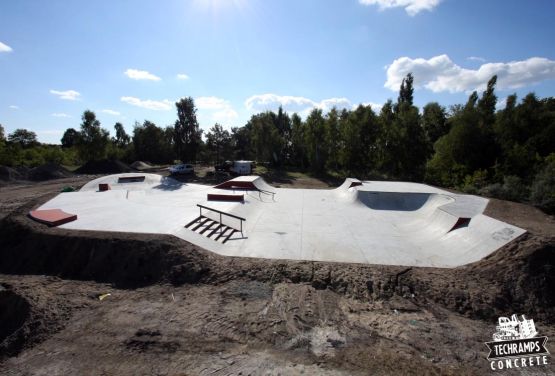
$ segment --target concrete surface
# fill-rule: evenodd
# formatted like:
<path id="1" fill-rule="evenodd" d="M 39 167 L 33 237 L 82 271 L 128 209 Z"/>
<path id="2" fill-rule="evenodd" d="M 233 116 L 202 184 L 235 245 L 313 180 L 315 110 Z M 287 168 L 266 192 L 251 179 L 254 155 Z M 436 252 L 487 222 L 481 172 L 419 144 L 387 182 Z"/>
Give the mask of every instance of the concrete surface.
<path id="1" fill-rule="evenodd" d="M 69 229 L 171 234 L 219 254 L 232 256 L 418 266 L 454 267 L 479 260 L 522 234 L 526 231 L 482 214 L 489 200 L 476 196 L 455 194 L 422 184 L 399 182 L 364 181 L 361 185 L 350 187 L 357 179 L 348 179 L 337 189 L 322 190 L 273 188 L 257 177 L 239 178 L 253 182 L 254 187 L 276 194 L 242 189 L 224 190 L 202 185 L 181 183 L 169 177 L 137 173 L 111 175 L 89 182 L 78 192 L 61 193 L 39 209 L 59 209 L 78 215 L 78 220 L 60 226 Z M 235 233 L 227 243 L 223 244 L 183 226 L 199 216 L 198 204 L 246 218 L 243 234 Z M 240 192 L 245 194 L 245 203 L 206 201 L 207 193 L 220 193 Z M 145 181 L 137 183 L 117 183 L 119 177 L 145 175 Z M 239 220 L 224 216 L 224 224 L 239 229 Z M 109 183 L 112 189 L 106 192 L 98 192 L 99 183 Z M 219 218 L 218 213 L 206 214 L 215 220 Z"/>

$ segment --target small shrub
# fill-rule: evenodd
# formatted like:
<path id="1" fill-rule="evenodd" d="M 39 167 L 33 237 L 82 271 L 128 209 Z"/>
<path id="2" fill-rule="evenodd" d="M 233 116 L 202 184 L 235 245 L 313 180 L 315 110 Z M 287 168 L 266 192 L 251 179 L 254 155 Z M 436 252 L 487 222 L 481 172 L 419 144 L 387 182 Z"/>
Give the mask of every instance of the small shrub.
<path id="1" fill-rule="evenodd" d="M 545 166 L 536 176 L 532 185 L 530 199 L 532 203 L 549 214 L 555 214 L 555 154 L 552 154 L 546 159 L 547 163 Z"/>

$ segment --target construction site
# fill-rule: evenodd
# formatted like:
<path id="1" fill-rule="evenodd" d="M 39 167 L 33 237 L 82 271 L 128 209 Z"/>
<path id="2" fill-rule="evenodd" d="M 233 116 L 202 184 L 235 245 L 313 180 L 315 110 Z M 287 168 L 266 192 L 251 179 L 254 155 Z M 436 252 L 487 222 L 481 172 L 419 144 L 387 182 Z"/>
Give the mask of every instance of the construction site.
<path id="1" fill-rule="evenodd" d="M 371 181 L 348 178 L 334 187 L 314 179 L 272 183 L 257 175 L 230 177 L 212 183 L 172 177 L 165 172 L 137 172 L 74 176 L 32 183 L 16 181 L 0 186 L 1 218 L 0 235 L 0 313 L 3 325 L 0 340 L 0 361 L 7 374 L 120 374 L 223 375 L 292 374 L 352 375 L 381 374 L 482 374 L 487 364 L 483 343 L 491 339 L 498 318 L 516 311 L 534 319 L 538 332 L 549 337 L 555 330 L 553 254 L 555 220 L 527 205 L 462 194 L 418 183 Z M 533 372 L 550 372 L 552 368 L 537 368 Z"/>

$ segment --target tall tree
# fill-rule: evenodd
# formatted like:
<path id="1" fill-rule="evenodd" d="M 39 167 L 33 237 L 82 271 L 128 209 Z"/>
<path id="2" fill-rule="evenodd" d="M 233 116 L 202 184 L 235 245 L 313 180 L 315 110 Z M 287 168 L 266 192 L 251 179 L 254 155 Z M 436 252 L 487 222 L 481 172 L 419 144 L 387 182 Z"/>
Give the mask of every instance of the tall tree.
<path id="1" fill-rule="evenodd" d="M 8 141 L 12 143 L 18 144 L 24 147 L 34 146 L 34 145 L 38 144 L 37 137 L 35 132 L 24 129 L 16 129 L 15 131 L 8 135 Z"/>
<path id="2" fill-rule="evenodd" d="M 74 146 L 77 145 L 80 135 L 78 131 L 77 131 L 73 128 L 68 128 L 64 133 L 61 139 L 61 144 L 63 148 L 69 148 Z"/>
<path id="3" fill-rule="evenodd" d="M 314 171 L 319 172 L 323 172 L 327 161 L 329 148 L 326 144 L 325 131 L 325 120 L 321 109 L 314 108 L 306 119 L 306 125 L 305 140 L 307 151 L 308 160 L 310 164 L 310 168 Z"/>
<path id="4" fill-rule="evenodd" d="M 340 160 L 340 156 L 342 147 L 342 143 L 340 129 L 340 122 L 339 113 L 335 107 L 330 110 L 330 111 L 325 117 L 325 138 L 326 144 L 328 148 L 327 155 L 328 153 L 328 159 L 327 163 L 328 167 L 337 170 Z"/>
<path id="5" fill-rule="evenodd" d="M 485 128 L 486 127 L 492 127 L 494 123 L 495 119 L 495 111 L 497 102 L 497 98 L 494 92 L 495 87 L 497 80 L 497 76 L 495 75 L 488 81 L 486 90 L 483 93 L 477 104 L 477 108 L 480 114 L 480 125 Z"/>
<path id="6" fill-rule="evenodd" d="M 115 136 L 113 140 L 116 146 L 121 147 L 128 145 L 130 141 L 130 137 L 126 132 L 122 124 L 118 122 L 114 125 L 115 132 Z"/>
<path id="7" fill-rule="evenodd" d="M 283 140 L 280 136 L 277 128 L 275 125 L 275 113 L 269 111 L 263 113 L 251 116 L 251 118 L 247 124 L 247 126 L 250 131 L 252 147 L 257 161 L 266 162 L 270 162 L 274 165 L 280 165 L 283 161 L 280 159 L 283 146 Z"/>
<path id="8" fill-rule="evenodd" d="M 224 158 L 228 156 L 231 144 L 231 137 L 228 131 L 223 129 L 223 127 L 217 123 L 206 133 L 208 151 L 209 149 L 215 157 L 215 161 L 217 165 L 220 161 L 220 158 L 223 154 Z"/>
<path id="9" fill-rule="evenodd" d="M 5 130 L 1 123 L 0 125 L 0 142 L 6 141 L 5 140 Z"/>
<path id="10" fill-rule="evenodd" d="M 291 136 L 291 156 L 290 160 L 293 165 L 300 167 L 304 169 L 307 163 L 306 151 L 305 142 L 305 125 L 302 120 L 300 116 L 296 113 L 294 113 L 291 118 L 292 129 Z"/>
<path id="11" fill-rule="evenodd" d="M 430 102 L 424 106 L 421 121 L 423 130 L 429 145 L 430 151 L 431 151 L 434 143 L 442 136 L 448 132 L 448 126 L 445 108 L 441 106 L 436 102 Z"/>
<path id="12" fill-rule="evenodd" d="M 77 144 L 78 152 L 79 156 L 82 161 L 99 160 L 105 158 L 106 154 L 106 150 L 109 142 L 109 133 L 106 129 L 102 128 L 100 123 L 96 118 L 95 113 L 89 110 L 85 110 L 82 116 L 82 121 Z"/>
<path id="13" fill-rule="evenodd" d="M 172 162 L 173 157 L 172 150 L 172 146 L 170 142 L 173 135 L 171 133 L 171 127 L 164 129 L 157 126 L 152 122 L 145 120 L 143 124 L 135 123 L 133 134 L 133 144 L 136 159 L 156 163 L 165 163 Z"/>
<path id="14" fill-rule="evenodd" d="M 404 104 L 411 106 L 413 105 L 413 96 L 414 90 L 413 86 L 414 78 L 412 73 L 408 73 L 406 77 L 402 81 L 400 88 L 397 104 L 397 106 Z"/>
<path id="15" fill-rule="evenodd" d="M 234 151 L 234 158 L 242 160 L 251 159 L 250 145 L 251 147 L 251 131 L 246 125 L 242 127 L 236 127 L 232 128 L 231 132 L 232 143 Z"/>
<path id="16" fill-rule="evenodd" d="M 202 130 L 200 129 L 196 114 L 197 110 L 192 97 L 187 97 L 181 99 L 175 103 L 177 111 L 178 118 L 175 123 L 174 130 L 174 145 L 177 156 L 184 162 L 194 162 L 196 159 L 198 151 L 202 141 Z"/>

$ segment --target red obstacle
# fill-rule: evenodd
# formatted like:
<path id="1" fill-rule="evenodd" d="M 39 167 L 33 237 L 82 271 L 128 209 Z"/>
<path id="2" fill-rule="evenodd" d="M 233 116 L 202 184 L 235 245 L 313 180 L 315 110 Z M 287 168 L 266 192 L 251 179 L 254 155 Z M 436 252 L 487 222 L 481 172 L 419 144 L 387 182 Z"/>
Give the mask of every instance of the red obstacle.
<path id="1" fill-rule="evenodd" d="M 244 200 L 244 195 L 242 194 L 218 194 L 208 193 L 207 196 L 207 200 L 210 201 L 224 201 L 243 202 Z"/>
<path id="2" fill-rule="evenodd" d="M 49 226 L 57 226 L 73 221 L 77 220 L 77 215 L 67 213 L 59 209 L 49 209 L 45 210 L 35 210 L 30 212 L 29 215 L 31 218 L 41 223 L 47 224 Z"/>

